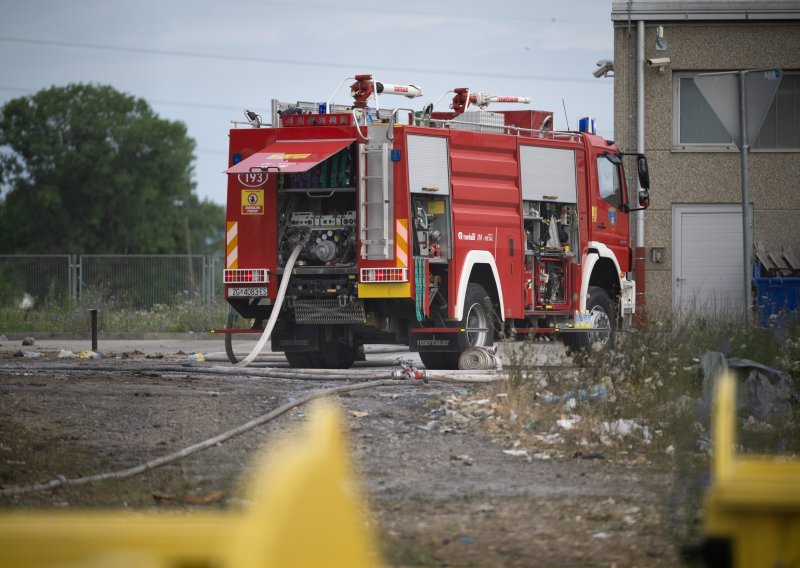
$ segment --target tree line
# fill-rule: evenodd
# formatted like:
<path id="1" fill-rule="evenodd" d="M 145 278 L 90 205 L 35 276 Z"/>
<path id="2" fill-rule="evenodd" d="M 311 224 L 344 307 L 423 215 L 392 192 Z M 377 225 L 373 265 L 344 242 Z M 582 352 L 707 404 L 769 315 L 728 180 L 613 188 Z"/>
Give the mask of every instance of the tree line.
<path id="1" fill-rule="evenodd" d="M 72 84 L 66 86 L 46 88 L 32 95 L 11 99 L 0 110 L 0 254 L 186 254 L 213 254 L 223 252 L 224 212 L 223 207 L 197 197 L 192 179 L 195 143 L 188 135 L 185 123 L 161 119 L 145 100 L 102 85 Z"/>

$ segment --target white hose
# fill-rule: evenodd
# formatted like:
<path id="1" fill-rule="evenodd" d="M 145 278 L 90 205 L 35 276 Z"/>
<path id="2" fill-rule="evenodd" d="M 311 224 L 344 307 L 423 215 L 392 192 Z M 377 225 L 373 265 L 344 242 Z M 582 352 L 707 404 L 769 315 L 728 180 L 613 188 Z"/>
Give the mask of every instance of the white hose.
<path id="1" fill-rule="evenodd" d="M 281 309 L 285 294 L 294 265 L 302 249 L 302 245 L 296 245 L 293 250 L 285 266 L 283 276 L 280 284 L 278 293 L 270 317 L 262 335 L 253 349 L 243 360 L 235 364 L 236 367 L 246 367 L 258 356 L 269 339 Z"/>
<path id="2" fill-rule="evenodd" d="M 481 370 L 496 370 L 497 364 L 495 354 L 492 350 L 482 347 L 477 347 L 473 346 L 466 349 L 460 356 L 458 362 L 459 369 L 472 371 Z"/>
<path id="3" fill-rule="evenodd" d="M 413 384 L 405 381 L 387 380 L 372 381 L 335 387 L 313 392 L 303 397 L 285 404 L 267 413 L 220 434 L 174 452 L 122 470 L 111 471 L 75 478 L 67 478 L 62 475 L 58 475 L 53 479 L 47 482 L 22 486 L 0 487 L 0 497 L 12 496 L 53 489 L 64 486 L 75 486 L 110 479 L 125 479 L 176 461 L 195 453 L 218 445 L 232 438 L 270 421 L 293 409 L 317 398 L 370 388 L 385 386 L 395 386 Z"/>

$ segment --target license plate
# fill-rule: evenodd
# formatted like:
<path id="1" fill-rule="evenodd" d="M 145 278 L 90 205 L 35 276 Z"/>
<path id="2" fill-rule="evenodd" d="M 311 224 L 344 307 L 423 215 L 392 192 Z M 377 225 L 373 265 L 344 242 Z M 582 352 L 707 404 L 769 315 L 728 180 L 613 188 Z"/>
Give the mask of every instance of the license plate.
<path id="1" fill-rule="evenodd" d="M 236 287 L 228 289 L 228 297 L 266 297 L 268 292 L 267 291 L 267 287 Z"/>

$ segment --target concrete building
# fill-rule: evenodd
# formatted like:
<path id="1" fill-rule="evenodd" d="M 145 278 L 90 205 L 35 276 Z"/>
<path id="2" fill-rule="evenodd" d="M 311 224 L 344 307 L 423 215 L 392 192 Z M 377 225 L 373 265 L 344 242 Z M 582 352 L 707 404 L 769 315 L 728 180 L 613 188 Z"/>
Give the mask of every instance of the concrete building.
<path id="1" fill-rule="evenodd" d="M 754 240 L 770 252 L 786 247 L 800 254 L 800 1 L 758 0 L 683 1 L 613 0 L 615 139 L 622 150 L 633 151 L 643 144 L 651 169 L 651 206 L 633 229 L 642 234 L 646 264 L 646 301 L 651 314 L 679 309 L 740 310 L 745 305 L 740 152 L 691 79 L 698 73 L 742 69 L 781 68 L 784 72 L 777 94 L 749 156 L 750 201 L 753 209 Z M 637 66 L 643 70 L 644 94 L 641 107 L 637 105 Z M 643 38 L 644 65 L 637 65 L 637 43 Z M 638 109 L 643 107 L 643 124 L 638 125 Z"/>

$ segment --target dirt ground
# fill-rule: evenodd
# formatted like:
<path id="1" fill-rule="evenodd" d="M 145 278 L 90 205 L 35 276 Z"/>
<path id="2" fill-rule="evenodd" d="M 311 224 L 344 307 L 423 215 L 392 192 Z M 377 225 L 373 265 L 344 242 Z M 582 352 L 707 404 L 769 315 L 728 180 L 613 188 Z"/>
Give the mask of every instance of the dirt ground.
<path id="1" fill-rule="evenodd" d="M 446 425 L 438 420 L 443 399 L 487 390 L 488 386 L 412 381 L 405 385 L 356 391 L 339 397 L 348 418 L 352 454 L 376 520 L 384 558 L 392 566 L 680 566 L 669 513 L 672 466 L 666 457 L 584 455 L 567 449 L 564 459 L 541 459 L 505 454 L 508 444 L 479 427 Z M 0 349 L 0 487 L 46 481 L 60 475 L 69 478 L 132 466 L 215 435 L 309 392 L 344 384 L 348 381 L 269 379 L 240 375 L 216 375 L 197 372 L 195 367 L 220 363 L 187 363 L 185 345 L 121 342 L 95 361 L 58 360 L 56 347 L 43 348 L 38 359 L 15 356 L 20 343 L 13 340 Z M 0 498 L 2 509 L 104 507 L 165 508 L 163 496 L 207 496 L 222 493 L 222 499 L 205 507 L 238 507 L 242 504 L 236 487 L 258 448 L 272 444 L 282 433 L 303 423 L 306 409 L 302 407 L 223 444 L 138 477 Z M 368 353 L 367 367 L 386 370 L 393 355 L 377 351 Z M 185 365 L 185 370 L 170 373 L 158 369 L 166 364 Z"/>

